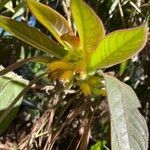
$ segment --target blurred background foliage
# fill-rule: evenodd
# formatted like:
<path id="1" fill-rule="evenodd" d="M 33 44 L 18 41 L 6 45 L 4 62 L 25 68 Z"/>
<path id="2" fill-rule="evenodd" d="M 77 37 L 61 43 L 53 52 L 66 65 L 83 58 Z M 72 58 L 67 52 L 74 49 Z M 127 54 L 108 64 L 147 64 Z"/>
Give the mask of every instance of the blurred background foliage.
<path id="1" fill-rule="evenodd" d="M 24 98 L 23 103 L 20 110 L 16 118 L 10 127 L 0 138 L 0 149 L 3 144 L 8 145 L 14 147 L 14 143 L 19 144 L 21 148 L 21 145 L 29 134 L 34 131 L 32 129 L 35 123 L 37 118 L 42 118 L 46 110 L 48 105 L 54 101 L 49 100 L 55 95 L 55 91 L 53 85 L 51 85 L 47 79 L 44 79 L 39 82 L 41 86 L 36 86 L 32 88 Z M 107 33 L 117 29 L 133 27 L 141 24 L 147 20 L 150 26 L 150 0 L 85 0 L 95 11 L 104 23 Z M 116 66 L 109 69 L 109 71 L 115 71 L 115 73 L 119 79 L 129 84 L 133 87 L 141 101 L 142 109 L 141 107 L 141 112 L 147 120 L 148 126 L 150 123 L 150 35 L 149 33 L 148 41 L 143 51 L 133 58 L 121 64 Z M 22 42 L 0 28 L 0 64 L 6 67 L 13 63 L 24 59 L 29 57 L 41 55 L 45 55 L 45 54 L 34 48 Z M 108 107 L 105 101 L 100 102 L 102 103 L 98 103 L 97 109 L 94 115 L 91 127 L 90 140 L 89 149 L 94 150 L 108 149 L 110 141 L 109 128 L 109 122 Z M 25 6 L 24 0 L 0 0 L 0 14 L 10 17 L 19 21 L 25 22 L 29 25 L 37 28 L 49 36 L 51 36 L 49 32 L 40 24 L 36 20 Z M 66 128 L 61 134 L 58 141 L 55 145 L 56 149 L 59 147 L 59 149 L 66 149 L 70 142 L 70 148 L 76 138 L 74 134 L 78 128 L 79 123 L 83 118 L 76 117 L 71 125 Z M 42 65 L 37 63 L 29 62 L 15 71 L 26 79 L 31 80 L 46 68 Z M 73 21 L 70 17 L 69 0 L 41 0 L 39 1 L 59 11 L 62 15 L 68 19 L 68 21 Z M 59 109 L 55 112 L 56 120 L 61 117 L 59 125 L 63 120 L 66 115 L 66 112 L 69 111 L 68 107 L 75 108 L 79 103 L 79 98 L 76 97 L 76 102 L 72 103 L 71 106 L 65 104 L 67 103 L 65 99 L 72 99 L 73 95 L 67 97 L 64 93 L 61 103 L 58 107 Z M 39 148 L 43 146 L 39 144 L 40 142 L 40 137 L 37 143 L 33 143 L 33 147 Z M 80 103 L 83 102 L 80 99 Z M 69 133 L 66 136 L 66 132 Z M 65 109 L 66 111 L 62 111 Z M 18 133 L 18 129 L 20 132 Z"/>

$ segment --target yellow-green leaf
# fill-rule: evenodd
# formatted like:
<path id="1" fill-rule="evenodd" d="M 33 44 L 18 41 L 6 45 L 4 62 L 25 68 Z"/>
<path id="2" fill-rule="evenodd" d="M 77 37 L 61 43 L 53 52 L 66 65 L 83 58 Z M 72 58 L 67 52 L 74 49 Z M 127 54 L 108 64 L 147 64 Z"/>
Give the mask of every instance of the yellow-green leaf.
<path id="1" fill-rule="evenodd" d="M 145 24 L 138 27 L 129 29 L 118 30 L 113 32 L 109 34 L 101 41 L 96 50 L 91 57 L 90 63 L 89 64 L 89 68 L 91 69 L 102 68 L 106 68 L 114 65 L 124 61 L 130 58 L 139 52 L 144 46 L 146 42 L 147 38 L 147 34 L 148 30 L 147 28 L 147 24 Z"/>
<path id="2" fill-rule="evenodd" d="M 104 27 L 102 22 L 98 17 L 94 11 L 82 0 L 71 0 L 71 10 L 76 26 L 77 26 L 78 32 L 80 39 L 81 49 L 85 50 L 83 51 L 95 50 L 95 49 L 99 43 L 102 38 L 104 37 L 105 33 Z"/>
<path id="3" fill-rule="evenodd" d="M 2 16 L 0 16 L 0 27 L 1 27 L 12 34 L 16 37 L 29 44 L 39 49 L 54 55 L 57 57 L 61 58 L 62 57 L 66 54 L 66 51 L 59 45 L 55 42 L 49 39 L 48 38 L 46 35 L 36 29 L 29 26 L 22 22 L 18 22 L 9 18 Z"/>
<path id="4" fill-rule="evenodd" d="M 27 0 L 27 3 L 30 10 L 40 23 L 44 25 L 53 35 L 60 43 L 64 45 L 63 41 L 60 38 L 61 35 L 72 32 L 71 28 L 69 27 L 68 23 L 64 17 L 62 16 L 57 12 L 51 8 L 45 5 L 35 1 L 36 0 Z"/>

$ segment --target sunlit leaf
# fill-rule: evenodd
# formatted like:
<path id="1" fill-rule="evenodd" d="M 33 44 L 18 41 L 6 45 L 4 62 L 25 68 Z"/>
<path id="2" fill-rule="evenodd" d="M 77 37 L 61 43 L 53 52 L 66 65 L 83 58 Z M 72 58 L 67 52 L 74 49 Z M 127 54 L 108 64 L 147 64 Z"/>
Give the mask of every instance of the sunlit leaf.
<path id="1" fill-rule="evenodd" d="M 36 29 L 29 26 L 22 22 L 18 22 L 16 21 L 3 16 L 0 16 L 0 27 L 4 28 L 4 29 L 12 34 L 16 37 L 29 44 L 39 49 L 54 55 L 57 57 L 63 57 L 66 53 L 66 51 L 59 45 L 55 42 L 47 38 L 47 36 L 41 32 Z"/>
<path id="2" fill-rule="evenodd" d="M 70 27 L 69 27 L 68 23 L 63 16 L 62 16 L 57 12 L 51 8 L 47 6 L 42 4 L 42 3 L 37 2 L 34 0 L 27 0 L 27 3 L 30 10 L 40 23 L 44 25 L 55 37 L 60 43 L 64 44 L 62 40 L 59 38 L 64 34 L 73 32 L 72 31 Z"/>
<path id="3" fill-rule="evenodd" d="M 91 69 L 102 68 L 106 68 L 114 65 L 124 61 L 128 59 L 139 52 L 144 46 L 146 42 L 147 38 L 147 34 L 148 30 L 147 28 L 147 24 L 144 24 L 144 25 L 134 28 L 129 29 L 119 30 L 113 32 L 109 34 L 101 41 L 96 50 L 91 57 L 91 62 L 90 60 L 89 66 Z"/>
<path id="4" fill-rule="evenodd" d="M 80 38 L 81 45 L 81 49 L 86 50 L 84 51 L 90 50 L 94 50 L 97 46 L 102 38 L 104 37 L 105 33 L 104 26 L 103 28 L 103 23 L 101 21 L 92 9 L 82 0 L 71 0 L 71 11 L 77 27 L 79 36 Z"/>
<path id="5" fill-rule="evenodd" d="M 19 76 L 12 72 L 9 73 L 5 75 L 0 77 L 0 117 L 2 114 L 16 97 L 20 92 L 26 85 L 28 82 L 28 81 L 23 79 Z M 1 122 L 0 123 L 0 134 L 6 130 L 6 129 L 10 124 L 16 115 L 17 112 L 20 105 L 22 101 L 22 99 L 20 99 L 14 106 L 11 112 L 9 114 L 8 112 L 7 118 L 6 118 Z M 4 69 L 1 65 L 0 67 L 0 70 Z"/>
<path id="6" fill-rule="evenodd" d="M 104 148 L 107 142 L 105 141 L 100 141 L 96 142 L 96 144 L 92 146 L 91 146 L 90 150 L 104 150 Z"/>
<path id="7" fill-rule="evenodd" d="M 138 109 L 141 106 L 137 97 L 132 88 L 127 85 L 126 84 L 121 82 L 117 79 L 111 76 L 106 75 L 104 75 L 107 92 L 110 114 L 111 122 L 111 134 L 112 146 L 112 150 L 147 150 L 148 142 L 148 131 L 147 127 L 146 122 L 143 117 L 140 113 Z"/>

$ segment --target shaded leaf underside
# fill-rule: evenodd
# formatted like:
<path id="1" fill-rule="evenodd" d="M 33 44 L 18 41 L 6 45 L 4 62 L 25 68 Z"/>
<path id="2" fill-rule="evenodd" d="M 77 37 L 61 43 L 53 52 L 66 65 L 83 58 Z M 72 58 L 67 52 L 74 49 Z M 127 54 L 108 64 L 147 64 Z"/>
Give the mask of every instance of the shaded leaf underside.
<path id="1" fill-rule="evenodd" d="M 106 84 L 106 88 L 107 90 L 109 107 L 110 111 L 111 123 L 111 130 L 112 150 L 147 150 L 148 142 L 148 131 L 147 127 L 146 122 L 143 117 L 140 113 L 138 109 L 140 105 L 139 101 L 133 90 L 127 85 L 121 82 L 115 78 L 107 75 L 105 74 L 104 76 Z"/>
<path id="2" fill-rule="evenodd" d="M 0 117 L 3 113 L 5 109 L 6 110 L 7 108 L 20 92 L 26 85 L 29 82 L 23 79 L 19 76 L 12 72 L 9 72 L 9 73 L 5 75 L 0 77 Z M 2 122 L 0 122 L 0 134 L 5 131 L 5 130 L 10 124 L 14 118 L 22 101 L 22 99 L 20 99 L 14 106 L 12 110 Z M 4 69 L 1 65 L 0 67 L 0 70 Z"/>

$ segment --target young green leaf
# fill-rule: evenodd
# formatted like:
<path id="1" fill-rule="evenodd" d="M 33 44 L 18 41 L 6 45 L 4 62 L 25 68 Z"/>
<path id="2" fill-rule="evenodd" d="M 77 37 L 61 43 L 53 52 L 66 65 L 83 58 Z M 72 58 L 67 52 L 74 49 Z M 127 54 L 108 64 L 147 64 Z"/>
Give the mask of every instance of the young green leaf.
<path id="1" fill-rule="evenodd" d="M 90 69 L 105 68 L 109 67 L 124 61 L 128 59 L 139 52 L 144 46 L 146 42 L 147 38 L 147 34 L 148 30 L 147 27 L 147 23 L 135 28 L 119 30 L 113 32 L 109 34 L 101 41 L 96 50 L 91 57 L 90 64 L 89 62 L 89 67 Z"/>
<path id="2" fill-rule="evenodd" d="M 97 141 L 96 144 L 91 146 L 90 150 L 104 150 L 106 148 L 104 148 L 107 143 L 106 141 Z"/>
<path id="3" fill-rule="evenodd" d="M 29 26 L 24 23 L 13 20 L 3 16 L 0 16 L 0 27 L 1 27 L 12 34 L 16 37 L 29 44 L 33 46 L 50 54 L 52 54 L 59 58 L 62 58 L 66 53 L 66 51 L 59 45 L 55 42 L 47 38 L 47 36 L 41 32 L 36 29 Z"/>
<path id="4" fill-rule="evenodd" d="M 91 8 L 82 0 L 71 0 L 71 11 L 75 22 L 77 26 L 78 32 L 80 39 L 81 45 L 81 49 L 86 51 L 89 50 L 94 50 L 98 45 L 101 39 L 104 37 L 105 33 L 104 27 L 102 22 Z"/>
<path id="5" fill-rule="evenodd" d="M 132 88 L 125 84 L 121 82 L 117 79 L 111 76 L 104 74 L 104 76 L 108 98 L 109 110 L 110 110 L 111 126 L 111 130 L 112 150 L 147 150 L 148 146 L 148 131 L 147 127 L 146 122 L 143 117 L 140 113 L 138 109 L 141 106 L 137 97 Z"/>
<path id="6" fill-rule="evenodd" d="M 80 42 L 80 41 L 78 37 L 74 35 L 67 33 L 68 34 L 63 34 L 61 37 L 61 39 L 65 41 L 68 46 L 73 50 L 78 50 L 78 49 L 80 45 L 79 46 Z"/>
<path id="7" fill-rule="evenodd" d="M 28 82 L 12 72 L 9 73 L 1 77 L 0 78 L 0 103 L 1 101 L 0 108 L 0 117 L 3 114 L 4 110 L 8 109 L 7 108 L 16 97 L 19 93 L 26 85 Z M 0 134 L 6 130 L 6 129 L 10 124 L 16 115 L 17 112 L 20 105 L 21 105 L 22 99 L 19 99 L 17 103 L 14 106 L 11 112 L 9 114 L 8 112 L 7 118 L 6 118 L 1 122 L 0 123 Z M 4 69 L 1 65 L 0 67 L 0 70 Z"/>
<path id="8" fill-rule="evenodd" d="M 128 61 L 127 60 L 123 62 L 120 64 L 119 72 L 118 75 L 121 76 L 125 71 L 127 67 Z"/>
<path id="9" fill-rule="evenodd" d="M 33 14 L 41 24 L 43 24 L 53 35 L 60 43 L 64 45 L 63 40 L 60 39 L 60 35 L 61 37 L 62 35 L 67 33 L 71 33 L 72 31 L 68 24 L 68 23 L 64 17 L 62 16 L 57 12 L 51 8 L 47 6 L 35 1 L 36 0 L 27 0 L 27 3 L 29 8 Z"/>

